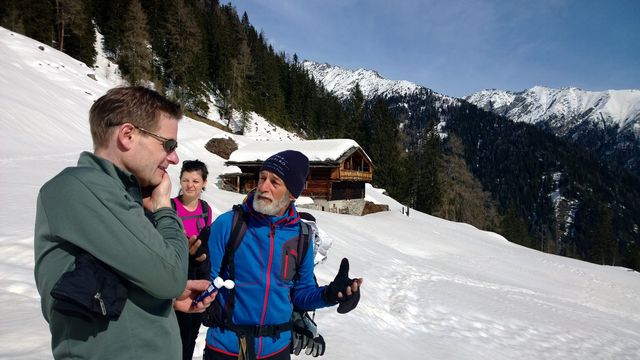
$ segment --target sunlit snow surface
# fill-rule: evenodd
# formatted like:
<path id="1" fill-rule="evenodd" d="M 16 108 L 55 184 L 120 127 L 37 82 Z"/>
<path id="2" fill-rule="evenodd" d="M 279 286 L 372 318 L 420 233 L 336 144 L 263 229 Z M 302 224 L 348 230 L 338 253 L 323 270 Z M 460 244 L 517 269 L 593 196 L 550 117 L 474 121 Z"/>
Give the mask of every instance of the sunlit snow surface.
<path id="1" fill-rule="evenodd" d="M 390 205 L 390 211 L 361 217 L 312 211 L 322 229 L 333 241 L 328 261 L 316 269 L 319 282 L 325 284 L 332 280 L 342 256 L 350 258 L 352 275 L 365 277 L 361 301 L 356 311 L 341 316 L 332 309 L 319 310 L 315 316 L 327 344 L 326 359 L 640 359 L 640 274 L 626 269 L 592 264 L 542 253 L 510 243 L 497 234 L 478 230 L 470 225 L 450 222 L 411 210 L 409 218 L 401 213 L 402 205 L 368 186 L 367 199 Z M 50 359 L 50 334 L 40 312 L 39 297 L 33 280 L 33 229 L 37 191 L 42 184 L 65 167 L 75 164 L 79 152 L 91 149 L 87 112 L 93 101 L 118 82 L 102 68 L 95 70 L 50 48 L 0 27 L 0 130 L 3 138 L 0 142 L 0 188 L 3 204 L 0 210 L 0 305 L 0 359 Z M 182 160 L 199 158 L 208 164 L 212 176 L 204 197 L 211 205 L 216 216 L 242 200 L 242 195 L 219 190 L 214 186 L 216 175 L 224 171 L 224 160 L 206 151 L 203 147 L 211 137 L 233 137 L 241 146 L 298 138 L 254 116 L 244 136 L 230 135 L 202 123 L 186 118 L 180 123 L 178 152 Z M 169 169 L 177 194 L 178 165 Z M 200 359 L 203 342 L 200 335 L 195 356 Z"/>

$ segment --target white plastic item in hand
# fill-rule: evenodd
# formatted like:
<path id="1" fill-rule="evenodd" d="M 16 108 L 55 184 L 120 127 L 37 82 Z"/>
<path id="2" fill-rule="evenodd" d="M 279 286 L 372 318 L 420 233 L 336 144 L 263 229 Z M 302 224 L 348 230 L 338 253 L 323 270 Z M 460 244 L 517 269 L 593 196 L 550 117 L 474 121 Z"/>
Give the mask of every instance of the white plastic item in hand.
<path id="1" fill-rule="evenodd" d="M 235 284 L 233 280 L 228 279 L 224 280 L 220 277 L 216 277 L 213 282 L 213 285 L 218 289 L 225 287 L 226 289 L 230 289 L 234 288 Z"/>
<path id="2" fill-rule="evenodd" d="M 216 277 L 213 282 L 206 290 L 198 295 L 193 301 L 194 305 L 201 301 L 211 294 L 215 291 L 223 287 L 230 289 L 234 288 L 235 284 L 233 280 L 228 279 L 224 280 L 220 277 Z"/>

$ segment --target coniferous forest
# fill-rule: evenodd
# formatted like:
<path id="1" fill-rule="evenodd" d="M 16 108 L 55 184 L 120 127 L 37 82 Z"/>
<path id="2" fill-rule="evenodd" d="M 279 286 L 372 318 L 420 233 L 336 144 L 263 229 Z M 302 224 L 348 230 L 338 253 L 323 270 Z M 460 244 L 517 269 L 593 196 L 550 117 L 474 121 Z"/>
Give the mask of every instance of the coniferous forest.
<path id="1" fill-rule="evenodd" d="M 305 71 L 296 55 L 274 51 L 265 34 L 255 30 L 246 14 L 239 15 L 232 5 L 210 0 L 0 0 L 0 25 L 49 45 L 91 66 L 95 63 L 96 30 L 104 37 L 104 50 L 130 84 L 151 84 L 161 92 L 181 102 L 191 116 L 202 116 L 209 112 L 211 94 L 221 99 L 220 114 L 228 120 L 232 108 L 243 113 L 256 112 L 275 124 L 310 138 L 353 138 L 363 147 L 375 164 L 374 185 L 384 188 L 392 197 L 418 210 L 500 233 L 512 241 L 544 251 L 609 265 L 618 265 L 640 270 L 640 180 L 626 171 L 595 157 L 588 152 L 525 124 L 517 124 L 466 103 L 437 106 L 435 97 L 429 91 L 406 98 L 386 98 L 366 99 L 357 85 L 345 102 L 327 91 Z M 437 125 L 446 121 L 446 126 L 436 130 Z"/>

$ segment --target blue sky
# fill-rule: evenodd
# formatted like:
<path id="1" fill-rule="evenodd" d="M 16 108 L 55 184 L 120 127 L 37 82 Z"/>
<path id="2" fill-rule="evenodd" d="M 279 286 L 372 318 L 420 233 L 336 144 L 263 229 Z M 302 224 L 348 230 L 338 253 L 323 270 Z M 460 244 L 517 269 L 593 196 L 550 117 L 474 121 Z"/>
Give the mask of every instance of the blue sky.
<path id="1" fill-rule="evenodd" d="M 447 95 L 461 97 L 486 88 L 520 91 L 533 86 L 563 87 L 574 86 L 585 90 L 640 89 L 640 0 L 368 0 L 231 0 L 240 15 L 246 11 L 253 26 L 264 34 L 277 51 L 284 51 L 289 55 L 298 54 L 299 58 L 328 63 L 350 69 L 366 68 L 378 71 L 385 78 L 396 80 L 409 80 Z"/>

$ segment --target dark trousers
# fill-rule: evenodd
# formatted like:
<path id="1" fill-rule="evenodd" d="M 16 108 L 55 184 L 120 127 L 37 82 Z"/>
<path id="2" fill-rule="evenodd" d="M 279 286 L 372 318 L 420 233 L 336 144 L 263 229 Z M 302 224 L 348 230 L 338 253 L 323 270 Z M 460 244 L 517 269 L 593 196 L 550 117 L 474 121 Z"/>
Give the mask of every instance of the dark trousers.
<path id="1" fill-rule="evenodd" d="M 232 356 L 217 352 L 210 349 L 205 346 L 203 356 L 203 360 L 236 360 L 238 356 Z M 290 360 L 290 356 L 289 349 L 287 348 L 281 352 L 265 358 L 261 358 L 260 360 Z"/>
<path id="2" fill-rule="evenodd" d="M 180 330 L 182 345 L 183 360 L 192 360 L 196 340 L 202 321 L 203 314 L 199 313 L 185 313 L 176 311 L 176 314 Z"/>

